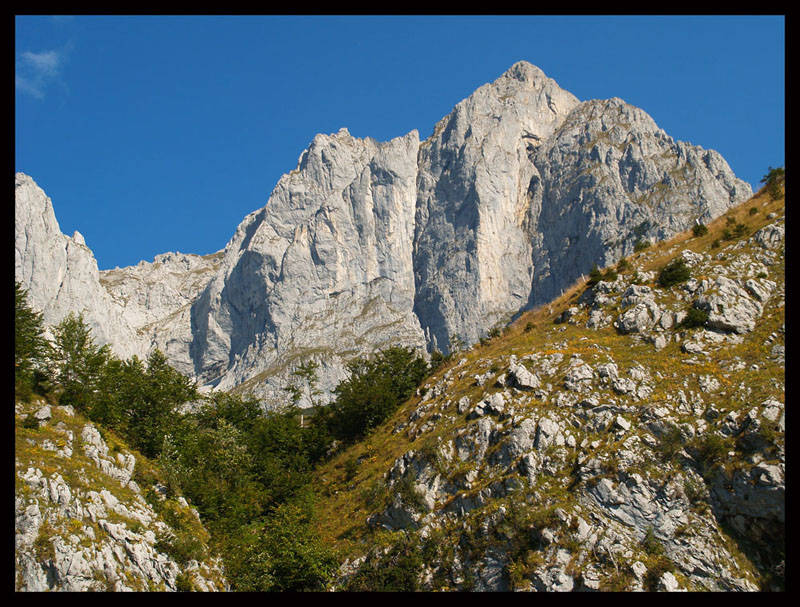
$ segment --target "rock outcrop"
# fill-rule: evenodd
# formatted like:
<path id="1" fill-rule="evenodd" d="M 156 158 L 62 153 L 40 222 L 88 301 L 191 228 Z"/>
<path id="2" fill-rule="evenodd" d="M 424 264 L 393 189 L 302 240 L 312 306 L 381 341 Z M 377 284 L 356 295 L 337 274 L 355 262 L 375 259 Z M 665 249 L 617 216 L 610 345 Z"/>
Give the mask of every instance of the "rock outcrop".
<path id="1" fill-rule="evenodd" d="M 220 559 L 210 554 L 207 544 L 209 538 L 196 511 L 181 497 L 166 497 L 166 487 L 156 482 L 149 465 L 116 441 L 110 446 L 96 427 L 67 407 L 41 407 L 33 413 L 18 405 L 15 462 L 15 587 L 17 591 L 77 591 L 192 590 L 215 591 L 228 589 Z M 36 423 L 22 422 L 34 418 Z"/>

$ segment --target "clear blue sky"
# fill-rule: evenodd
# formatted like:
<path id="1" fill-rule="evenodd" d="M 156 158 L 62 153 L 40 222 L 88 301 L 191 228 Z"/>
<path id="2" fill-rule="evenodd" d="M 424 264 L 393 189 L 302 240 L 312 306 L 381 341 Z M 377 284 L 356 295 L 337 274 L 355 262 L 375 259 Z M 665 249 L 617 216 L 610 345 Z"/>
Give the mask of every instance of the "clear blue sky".
<path id="1" fill-rule="evenodd" d="M 318 132 L 331 133 L 344 126 L 355 136 L 387 140 L 418 128 L 422 139 L 431 134 L 434 124 L 480 85 L 494 80 L 517 60 L 528 60 L 580 99 L 618 97 L 645 110 L 672 137 L 721 152 L 738 176 L 756 186 L 769 167 L 784 165 L 784 18 L 780 16 L 637 17 L 475 16 L 324 16 L 90 17 L 17 16 L 15 29 L 16 101 L 16 170 L 30 174 L 52 199 L 63 233 L 82 232 L 102 268 L 129 265 L 167 251 L 205 254 L 222 249 L 246 214 L 263 206 L 280 176 L 294 168 L 300 154 Z"/>

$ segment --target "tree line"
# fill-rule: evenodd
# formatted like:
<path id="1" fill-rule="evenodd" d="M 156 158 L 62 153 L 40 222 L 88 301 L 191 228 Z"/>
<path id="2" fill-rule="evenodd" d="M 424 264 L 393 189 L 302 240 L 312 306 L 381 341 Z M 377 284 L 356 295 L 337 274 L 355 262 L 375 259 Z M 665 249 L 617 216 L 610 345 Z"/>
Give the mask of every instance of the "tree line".
<path id="1" fill-rule="evenodd" d="M 349 377 L 336 387 L 332 404 L 319 408 L 301 428 L 298 401 L 303 388 L 316 395 L 316 362 L 303 362 L 294 373 L 297 382 L 288 388 L 286 404 L 278 410 L 264 411 L 256 397 L 219 392 L 201 396 L 195 383 L 171 367 L 162 352 L 155 350 L 144 361 L 135 356 L 125 360 L 116 357 L 107 346 L 97 346 L 83 316 L 71 314 L 52 329 L 52 339 L 47 339 L 41 314 L 29 307 L 25 290 L 15 282 L 15 391 L 17 400 L 28 400 L 37 393 L 54 404 L 69 405 L 96 423 L 116 431 L 132 447 L 159 463 L 169 493 L 184 495 L 197 508 L 225 565 L 226 575 L 234 591 L 323 590 L 339 567 L 332 548 L 322 543 L 314 530 L 314 506 L 317 499 L 311 481 L 315 467 L 366 435 L 388 418 L 434 369 L 411 348 L 394 347 L 348 363 Z M 436 367 L 445 360 L 438 354 L 432 358 Z"/>

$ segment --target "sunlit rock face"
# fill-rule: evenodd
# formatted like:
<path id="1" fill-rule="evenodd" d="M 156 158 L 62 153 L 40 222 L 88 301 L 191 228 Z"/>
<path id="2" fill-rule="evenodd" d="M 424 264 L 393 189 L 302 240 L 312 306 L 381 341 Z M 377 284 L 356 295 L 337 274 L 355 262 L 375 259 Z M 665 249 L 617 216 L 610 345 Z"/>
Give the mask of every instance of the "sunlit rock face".
<path id="1" fill-rule="evenodd" d="M 286 401 L 285 387 L 299 363 L 317 361 L 321 403 L 345 376 L 347 360 L 394 344 L 447 352 L 457 343 L 472 343 L 525 308 L 549 301 L 594 265 L 604 266 L 631 252 L 636 241 L 666 238 L 691 227 L 696 220 L 707 221 L 751 195 L 750 185 L 736 178 L 720 154 L 671 139 L 645 112 L 618 99 L 580 101 L 533 65 L 520 61 L 495 81 L 479 88 L 436 125 L 430 139 L 420 142 L 417 130 L 384 143 L 352 137 L 345 128 L 332 135 L 317 135 L 291 172 L 281 177 L 264 207 L 246 216 L 223 251 L 202 257 L 170 253 L 134 267 L 102 272 L 100 282 L 91 252 L 80 242 L 60 234 L 50 203 L 29 177 L 18 176 L 17 208 L 31 206 L 17 221 L 16 274 L 35 287 L 35 301 L 62 312 L 93 301 L 95 331 L 120 349 L 131 352 L 162 348 L 176 367 L 211 387 L 251 389 L 269 405 Z M 62 295 L 53 278 L 71 273 L 80 270 Z M 85 262 L 66 264 L 71 250 L 85 252 Z M 306 391 L 300 404 L 312 404 Z M 39 220 L 47 208 L 51 219 Z"/>
<path id="2" fill-rule="evenodd" d="M 81 234 L 77 230 L 71 238 L 61 233 L 50 199 L 32 178 L 22 173 L 15 175 L 15 280 L 28 290 L 28 303 L 43 314 L 45 325 L 56 325 L 71 312 L 82 313 L 99 344 L 109 344 L 117 355 L 125 357 L 143 353 L 144 345 L 107 292 L 100 284 L 97 263 Z"/>

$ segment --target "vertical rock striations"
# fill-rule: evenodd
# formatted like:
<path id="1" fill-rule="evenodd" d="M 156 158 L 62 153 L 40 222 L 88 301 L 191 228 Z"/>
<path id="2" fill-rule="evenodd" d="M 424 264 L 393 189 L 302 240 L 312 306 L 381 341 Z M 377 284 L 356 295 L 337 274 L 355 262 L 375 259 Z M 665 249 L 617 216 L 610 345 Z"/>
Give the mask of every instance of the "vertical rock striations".
<path id="1" fill-rule="evenodd" d="M 246 217 L 222 253 L 204 257 L 167 254 L 149 264 L 99 273 L 90 251 L 77 241 L 60 234 L 49 201 L 28 176 L 17 177 L 17 274 L 51 322 L 66 310 L 91 302 L 92 322 L 99 337 L 128 349 L 160 347 L 179 369 L 212 386 L 253 389 L 268 401 L 286 399 L 282 390 L 297 365 L 310 358 L 319 363 L 320 388 L 326 396 L 344 376 L 347 359 L 396 344 L 449 352 L 456 341 L 470 343 L 524 308 L 546 302 L 596 264 L 604 266 L 631 252 L 637 239 L 663 239 L 716 216 L 752 194 L 749 185 L 736 178 L 720 154 L 671 139 L 644 112 L 617 99 L 580 101 L 531 64 L 520 61 L 494 82 L 480 87 L 437 124 L 431 137 L 420 143 L 417 131 L 384 143 L 353 137 L 344 129 L 333 135 L 317 135 L 294 169 L 279 180 L 265 207 Z"/>
<path id="2" fill-rule="evenodd" d="M 57 324 L 71 312 L 81 313 L 100 344 L 109 344 L 118 355 L 125 357 L 144 352 L 142 344 L 120 310 L 100 283 L 97 262 L 78 231 L 71 238 L 61 233 L 51 201 L 33 179 L 21 172 L 15 175 L 15 279 L 28 290 L 30 304 L 43 313 L 45 325 Z"/>
<path id="3" fill-rule="evenodd" d="M 418 135 L 416 131 L 384 143 L 354 138 L 344 129 L 331 136 L 318 135 L 300 158 L 296 169 L 280 179 L 264 209 L 247 216 L 226 248 L 220 269 L 192 309 L 192 354 L 199 377 L 229 389 L 255 376 L 275 382 L 277 378 L 285 379 L 298 364 L 311 357 L 321 365 L 320 388 L 329 392 L 343 376 L 346 358 L 371 353 L 374 349 L 400 343 L 423 348 L 425 343 L 413 309 L 414 289 L 412 255 L 417 165 Z M 282 396 L 276 386 L 267 386 L 265 395 Z"/>

